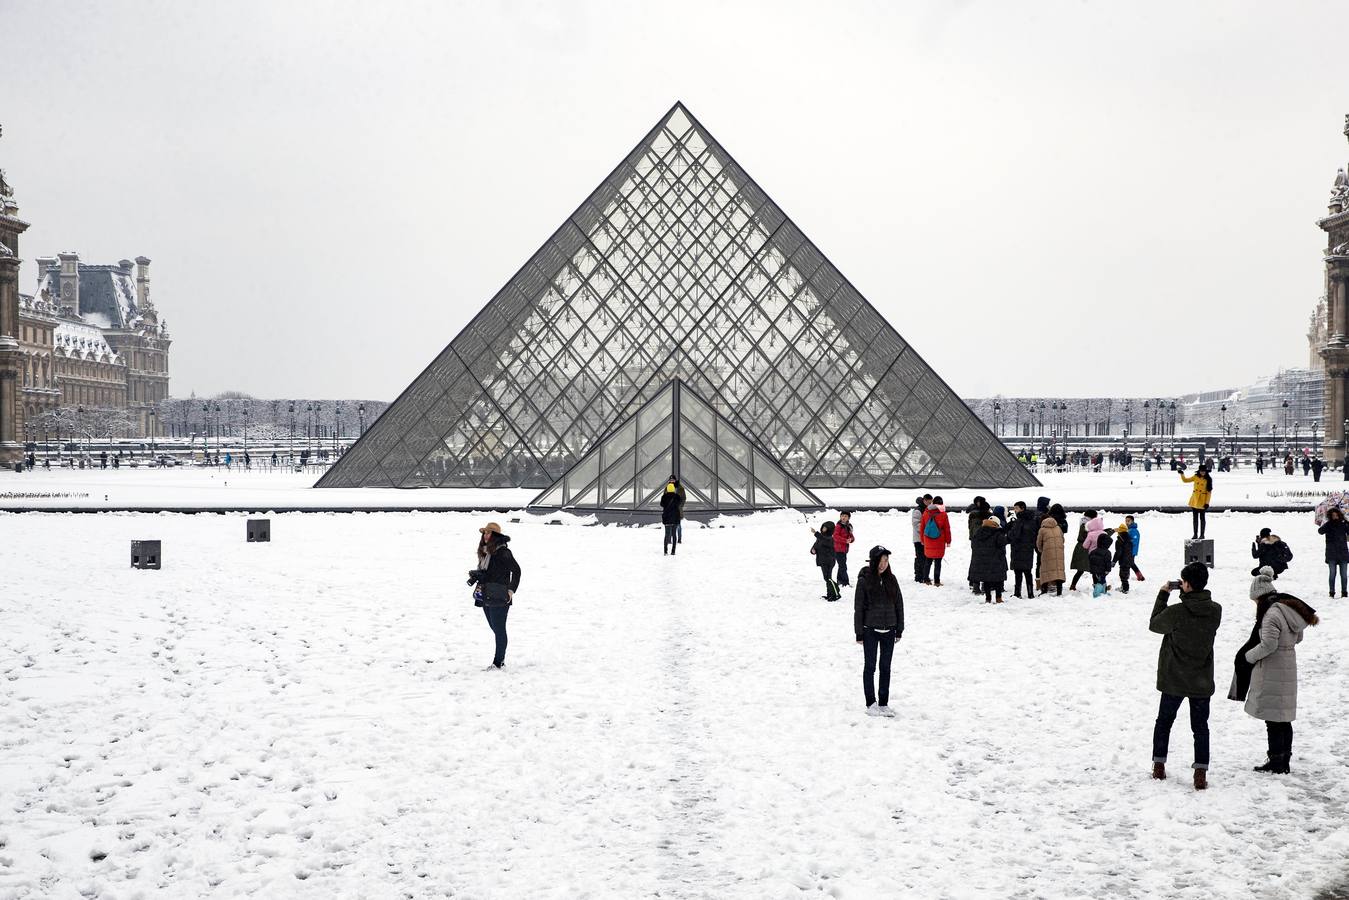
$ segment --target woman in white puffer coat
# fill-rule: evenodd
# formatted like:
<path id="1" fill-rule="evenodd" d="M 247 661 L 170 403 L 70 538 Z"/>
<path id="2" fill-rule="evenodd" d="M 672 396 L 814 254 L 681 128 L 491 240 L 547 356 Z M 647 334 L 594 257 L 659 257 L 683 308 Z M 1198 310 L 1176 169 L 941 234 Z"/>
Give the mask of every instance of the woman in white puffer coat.
<path id="1" fill-rule="evenodd" d="M 1268 760 L 1264 765 L 1255 767 L 1255 771 L 1289 774 L 1292 742 L 1292 722 L 1296 717 L 1297 695 L 1297 674 L 1296 645 L 1301 642 L 1305 628 L 1320 622 L 1315 610 L 1298 598 L 1273 590 L 1273 569 L 1263 567 L 1251 586 L 1251 596 L 1257 607 L 1256 626 L 1244 650 L 1244 661 L 1253 665 L 1244 708 L 1247 713 L 1266 722 L 1268 738 Z"/>

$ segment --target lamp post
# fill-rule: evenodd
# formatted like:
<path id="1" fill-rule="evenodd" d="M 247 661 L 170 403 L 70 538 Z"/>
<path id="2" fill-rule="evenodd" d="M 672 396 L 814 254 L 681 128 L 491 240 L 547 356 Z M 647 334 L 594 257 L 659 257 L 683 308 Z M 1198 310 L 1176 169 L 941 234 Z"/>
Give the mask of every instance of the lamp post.
<path id="1" fill-rule="evenodd" d="M 365 406 L 362 401 L 358 406 L 359 425 L 358 436 L 363 436 L 365 428 L 364 423 Z"/>
<path id="2" fill-rule="evenodd" d="M 1255 437 L 1255 452 L 1258 458 L 1260 454 L 1260 450 L 1259 437 L 1261 428 L 1261 424 L 1257 422 L 1254 427 Z"/>
<path id="3" fill-rule="evenodd" d="M 1218 454 L 1220 458 L 1223 456 L 1223 448 L 1226 441 L 1227 430 L 1226 415 L 1227 407 L 1225 403 L 1220 406 L 1221 418 L 1221 430 L 1222 436 L 1219 443 Z"/>
<path id="4" fill-rule="evenodd" d="M 1319 459 L 1319 445 L 1318 440 L 1319 422 L 1314 420 L 1311 425 L 1312 431 L 1312 456 Z"/>
<path id="5" fill-rule="evenodd" d="M 249 468 L 250 459 L 248 453 L 248 427 L 250 411 L 250 405 L 246 402 L 241 412 L 243 423 L 243 450 L 245 467 Z"/>
<path id="6" fill-rule="evenodd" d="M 332 439 L 333 452 L 335 458 L 338 450 L 340 435 L 341 413 L 341 401 L 335 401 L 335 424 Z"/>
<path id="7" fill-rule="evenodd" d="M 220 419 L 221 407 L 218 402 L 214 404 L 215 426 L 216 456 L 219 456 L 221 445 L 221 436 Z"/>
<path id="8" fill-rule="evenodd" d="M 1287 400 L 1284 400 L 1281 405 L 1282 407 L 1282 427 L 1285 437 L 1285 444 L 1287 444 L 1288 438 L 1288 422 L 1289 416 L 1288 412 L 1289 404 Z"/>
<path id="9" fill-rule="evenodd" d="M 312 450 L 312 433 L 313 411 L 313 402 L 308 402 L 305 407 L 306 417 L 306 444 L 304 456 L 307 458 Z"/>
<path id="10" fill-rule="evenodd" d="M 295 421 L 295 416 L 296 408 L 294 400 L 288 402 L 289 424 L 289 440 L 288 463 L 293 463 L 294 453 Z"/>
<path id="11" fill-rule="evenodd" d="M 313 405 L 314 419 L 313 429 L 314 443 L 314 447 L 310 457 L 317 458 L 317 452 L 320 446 L 320 417 L 321 402 L 315 401 Z"/>
<path id="12" fill-rule="evenodd" d="M 150 433 L 151 453 L 153 458 L 156 448 L 155 439 L 157 415 L 156 409 L 152 408 L 148 410 L 150 423 Z"/>
<path id="13" fill-rule="evenodd" d="M 1000 422 L 1001 407 L 1000 402 L 996 401 L 994 403 L 994 419 L 993 428 L 995 435 L 1001 437 Z"/>

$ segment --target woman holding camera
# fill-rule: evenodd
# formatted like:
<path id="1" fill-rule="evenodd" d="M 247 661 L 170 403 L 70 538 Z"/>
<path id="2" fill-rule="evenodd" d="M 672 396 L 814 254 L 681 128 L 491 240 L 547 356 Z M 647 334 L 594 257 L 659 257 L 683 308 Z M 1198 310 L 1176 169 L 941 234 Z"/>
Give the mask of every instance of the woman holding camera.
<path id="1" fill-rule="evenodd" d="M 495 653 L 490 668 L 501 669 L 504 665 L 504 658 L 507 646 L 507 617 L 520 581 L 521 571 L 508 545 L 510 538 L 502 533 L 498 523 L 489 523 L 479 530 L 481 536 L 477 551 L 479 567 L 470 577 L 479 585 L 475 595 L 495 636 Z"/>

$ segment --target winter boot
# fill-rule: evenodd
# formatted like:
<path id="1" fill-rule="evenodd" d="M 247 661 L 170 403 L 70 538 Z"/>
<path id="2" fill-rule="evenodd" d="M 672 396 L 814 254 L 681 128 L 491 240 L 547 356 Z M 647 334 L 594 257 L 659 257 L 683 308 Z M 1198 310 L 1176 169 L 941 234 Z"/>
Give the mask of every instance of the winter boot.
<path id="1" fill-rule="evenodd" d="M 1264 764 L 1253 767 L 1253 771 L 1269 773 L 1275 773 L 1277 766 L 1276 760 L 1281 754 L 1269 753 Z"/>
<path id="2" fill-rule="evenodd" d="M 1002 595 L 998 594 L 1000 595 L 996 595 L 996 603 L 999 604 L 1005 603 L 1003 598 Z"/>
<path id="3" fill-rule="evenodd" d="M 1193 769 L 1194 790 L 1199 790 L 1207 790 L 1206 769 Z"/>
<path id="4" fill-rule="evenodd" d="M 1165 770 L 1165 764 L 1161 762 L 1154 762 L 1152 770 L 1152 778 L 1158 780 L 1163 780 L 1167 777 Z"/>
<path id="5" fill-rule="evenodd" d="M 1274 774 L 1291 774 L 1290 765 L 1291 753 L 1281 753 L 1271 760 L 1275 767 L 1270 771 Z"/>

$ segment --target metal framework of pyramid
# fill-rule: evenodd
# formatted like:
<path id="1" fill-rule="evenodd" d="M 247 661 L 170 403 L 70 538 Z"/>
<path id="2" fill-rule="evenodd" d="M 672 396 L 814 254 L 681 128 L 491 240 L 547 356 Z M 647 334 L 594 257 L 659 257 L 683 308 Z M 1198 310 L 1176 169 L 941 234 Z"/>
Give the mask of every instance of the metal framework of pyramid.
<path id="1" fill-rule="evenodd" d="M 656 507 L 670 475 L 679 478 L 687 493 L 685 509 L 692 512 L 706 509 L 727 512 L 783 507 L 823 507 L 823 501 L 798 483 L 762 449 L 680 380 L 675 380 L 606 436 L 556 483 L 533 500 L 530 506 L 603 510 L 633 510 Z"/>
<path id="2" fill-rule="evenodd" d="M 807 487 L 1025 487 L 1039 483 L 881 315 L 850 284 L 681 103 L 677 103 L 318 483 L 317 487 L 549 487 L 582 460 L 603 437 L 678 378 L 764 451 L 796 482 Z"/>

